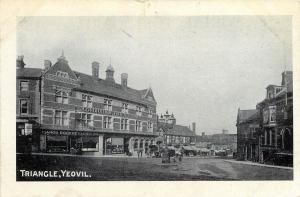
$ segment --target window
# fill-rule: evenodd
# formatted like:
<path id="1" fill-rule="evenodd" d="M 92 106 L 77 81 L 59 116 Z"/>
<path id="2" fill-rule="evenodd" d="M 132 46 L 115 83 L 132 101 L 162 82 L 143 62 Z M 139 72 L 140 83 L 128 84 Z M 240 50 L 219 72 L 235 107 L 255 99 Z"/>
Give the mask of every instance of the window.
<path id="1" fill-rule="evenodd" d="M 81 122 L 82 120 L 82 122 L 81 126 L 84 127 L 93 127 L 92 114 L 88 114 L 82 113 Z"/>
<path id="2" fill-rule="evenodd" d="M 149 109 L 148 116 L 149 118 L 153 118 L 152 117 L 153 112 L 152 109 Z"/>
<path id="3" fill-rule="evenodd" d="M 153 123 L 152 122 L 148 122 L 148 131 L 151 132 L 153 131 Z"/>
<path id="4" fill-rule="evenodd" d="M 67 112 L 66 111 L 62 111 L 62 125 L 64 126 L 68 126 L 68 121 Z"/>
<path id="5" fill-rule="evenodd" d="M 28 114 L 28 101 L 24 99 L 21 99 L 20 102 L 20 113 L 23 114 Z"/>
<path id="6" fill-rule="evenodd" d="M 66 111 L 56 110 L 55 111 L 55 125 L 66 126 L 68 126 L 68 118 L 67 113 Z"/>
<path id="7" fill-rule="evenodd" d="M 110 111 L 112 111 L 112 100 L 106 99 L 104 99 L 104 109 Z"/>
<path id="8" fill-rule="evenodd" d="M 136 113 L 139 117 L 140 116 L 142 115 L 142 107 L 140 106 L 136 106 Z"/>
<path id="9" fill-rule="evenodd" d="M 270 117 L 270 122 L 276 122 L 276 110 L 275 106 L 271 106 L 269 109 Z"/>
<path id="10" fill-rule="evenodd" d="M 64 78 L 69 78 L 69 76 L 67 72 L 57 71 L 56 74 L 56 76 Z"/>
<path id="11" fill-rule="evenodd" d="M 128 114 L 128 103 L 122 103 L 122 113 L 124 113 Z"/>
<path id="12" fill-rule="evenodd" d="M 128 119 L 121 119 L 121 130 L 128 130 Z"/>
<path id="13" fill-rule="evenodd" d="M 68 93 L 64 91 L 58 90 L 56 90 L 55 93 L 55 102 L 59 103 L 68 104 Z"/>
<path id="14" fill-rule="evenodd" d="M 92 96 L 84 94 L 82 94 L 82 106 L 85 107 L 92 108 Z"/>
<path id="15" fill-rule="evenodd" d="M 137 149 L 138 147 L 138 139 L 135 139 L 134 144 L 134 149 Z"/>
<path id="16" fill-rule="evenodd" d="M 98 145 L 97 147 L 98 142 L 98 138 L 96 137 L 82 137 L 82 151 L 98 151 Z"/>
<path id="17" fill-rule="evenodd" d="M 135 130 L 137 131 L 141 131 L 141 121 L 138 121 L 137 119 L 136 123 L 135 128 L 136 126 Z"/>
<path id="18" fill-rule="evenodd" d="M 21 81 L 20 84 L 20 91 L 28 91 L 29 89 L 29 82 L 27 81 Z"/>
<path id="19" fill-rule="evenodd" d="M 112 118 L 113 117 L 108 116 L 104 116 L 104 128 L 109 129 L 113 126 L 111 126 L 112 124 L 111 122 Z"/>

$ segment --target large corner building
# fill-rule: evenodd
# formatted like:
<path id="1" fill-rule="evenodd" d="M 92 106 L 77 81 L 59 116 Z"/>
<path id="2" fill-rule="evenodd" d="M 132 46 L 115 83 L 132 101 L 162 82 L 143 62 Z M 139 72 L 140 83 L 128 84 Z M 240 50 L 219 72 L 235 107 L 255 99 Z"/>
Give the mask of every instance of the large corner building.
<path id="1" fill-rule="evenodd" d="M 72 70 L 63 54 L 58 59 L 56 63 L 52 65 L 51 61 L 45 60 L 44 69 L 32 68 L 26 68 L 22 56 L 18 57 L 17 64 L 17 151 L 50 152 L 70 153 L 72 149 L 80 149 L 83 154 L 94 155 L 126 154 L 130 153 L 134 155 L 139 151 L 147 152 L 150 145 L 155 143 L 157 125 L 156 106 L 156 102 L 151 88 L 140 90 L 132 89 L 127 85 L 128 79 L 128 73 L 121 74 L 121 84 L 116 83 L 114 77 L 114 69 L 110 64 L 106 70 L 106 79 L 99 79 L 99 72 L 100 66 L 98 62 L 93 62 L 91 75 L 81 73 Z"/>

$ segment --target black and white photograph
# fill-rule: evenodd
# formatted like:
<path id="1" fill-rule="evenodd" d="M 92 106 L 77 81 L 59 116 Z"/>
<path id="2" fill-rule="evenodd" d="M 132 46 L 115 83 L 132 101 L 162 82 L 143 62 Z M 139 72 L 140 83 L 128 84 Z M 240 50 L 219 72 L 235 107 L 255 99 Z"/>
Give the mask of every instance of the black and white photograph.
<path id="1" fill-rule="evenodd" d="M 242 181 L 293 180 L 294 137 L 293 120 L 293 66 L 292 17 L 288 15 L 203 15 L 199 16 L 22 16 L 16 17 L 16 130 L 11 132 L 16 132 L 16 181 L 202 181 Z"/>

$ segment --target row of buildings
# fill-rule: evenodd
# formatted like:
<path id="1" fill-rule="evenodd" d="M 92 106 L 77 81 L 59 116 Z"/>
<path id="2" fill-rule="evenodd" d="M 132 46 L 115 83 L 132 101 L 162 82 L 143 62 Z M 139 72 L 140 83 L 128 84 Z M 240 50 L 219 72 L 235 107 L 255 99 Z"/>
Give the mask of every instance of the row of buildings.
<path id="1" fill-rule="evenodd" d="M 163 143 L 189 145 L 195 141 L 195 122 L 192 130 L 185 126 L 177 125 L 175 117 L 167 113 L 163 116 L 158 117 L 156 110 L 157 103 L 151 88 L 138 90 L 128 87 L 128 73 L 121 73 L 121 84 L 115 82 L 114 69 L 110 64 L 106 70 L 106 79 L 99 78 L 100 66 L 99 62 L 92 62 L 92 75 L 86 74 L 72 70 L 63 53 L 54 64 L 48 60 L 44 60 L 44 68 L 26 68 L 23 55 L 17 58 L 17 69 L 16 74 L 17 78 L 16 115 L 17 147 L 17 152 L 52 152 L 69 153 L 76 148 L 86 155 L 137 154 L 141 151 L 147 153 L 152 145 Z"/>
<path id="2" fill-rule="evenodd" d="M 255 109 L 244 110 L 238 109 L 237 120 L 236 124 L 237 128 L 237 158 L 240 160 L 249 160 L 264 163 L 273 163 L 281 165 L 292 165 L 293 161 L 293 75 L 292 71 L 284 71 L 282 75 L 281 85 L 268 85 L 266 89 L 266 95 L 265 99 L 257 104 Z"/>

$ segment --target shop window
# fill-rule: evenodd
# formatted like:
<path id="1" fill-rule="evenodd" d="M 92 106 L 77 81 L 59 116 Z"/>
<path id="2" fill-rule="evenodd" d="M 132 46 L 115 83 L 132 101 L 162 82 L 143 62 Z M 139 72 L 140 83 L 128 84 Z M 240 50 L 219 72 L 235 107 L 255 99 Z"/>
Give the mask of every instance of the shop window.
<path id="1" fill-rule="evenodd" d="M 121 130 L 128 130 L 128 119 L 121 119 Z"/>
<path id="2" fill-rule="evenodd" d="M 122 103 L 122 113 L 124 113 L 128 114 L 128 103 Z"/>
<path id="3" fill-rule="evenodd" d="M 106 99 L 104 99 L 104 109 L 110 111 L 112 111 L 112 100 Z"/>
<path id="4" fill-rule="evenodd" d="M 68 151 L 67 142 L 67 136 L 47 136 L 46 144 L 47 150 L 47 152 L 66 152 Z"/>
<path id="5" fill-rule="evenodd" d="M 68 93 L 64 91 L 58 90 L 56 90 L 55 93 L 55 102 L 59 103 L 68 104 Z"/>
<path id="6" fill-rule="evenodd" d="M 82 137 L 82 151 L 98 151 L 98 145 L 97 147 L 98 141 L 99 139 L 96 137 Z"/>
<path id="7" fill-rule="evenodd" d="M 20 84 L 20 91 L 28 91 L 29 89 L 29 82 L 27 81 L 21 81 Z"/>
<path id="8" fill-rule="evenodd" d="M 68 115 L 67 111 L 55 110 L 55 125 L 64 126 L 68 126 L 68 117 L 67 113 Z"/>
<path id="9" fill-rule="evenodd" d="M 113 128 L 112 127 L 112 121 L 111 123 L 112 117 L 108 116 L 104 116 L 104 128 L 109 129 Z"/>
<path id="10" fill-rule="evenodd" d="M 144 141 L 145 140 L 140 140 L 139 148 L 144 148 L 144 143 L 143 145 Z"/>
<path id="11" fill-rule="evenodd" d="M 20 102 L 20 111 L 21 115 L 28 114 L 28 101 L 25 99 L 21 99 Z"/>

